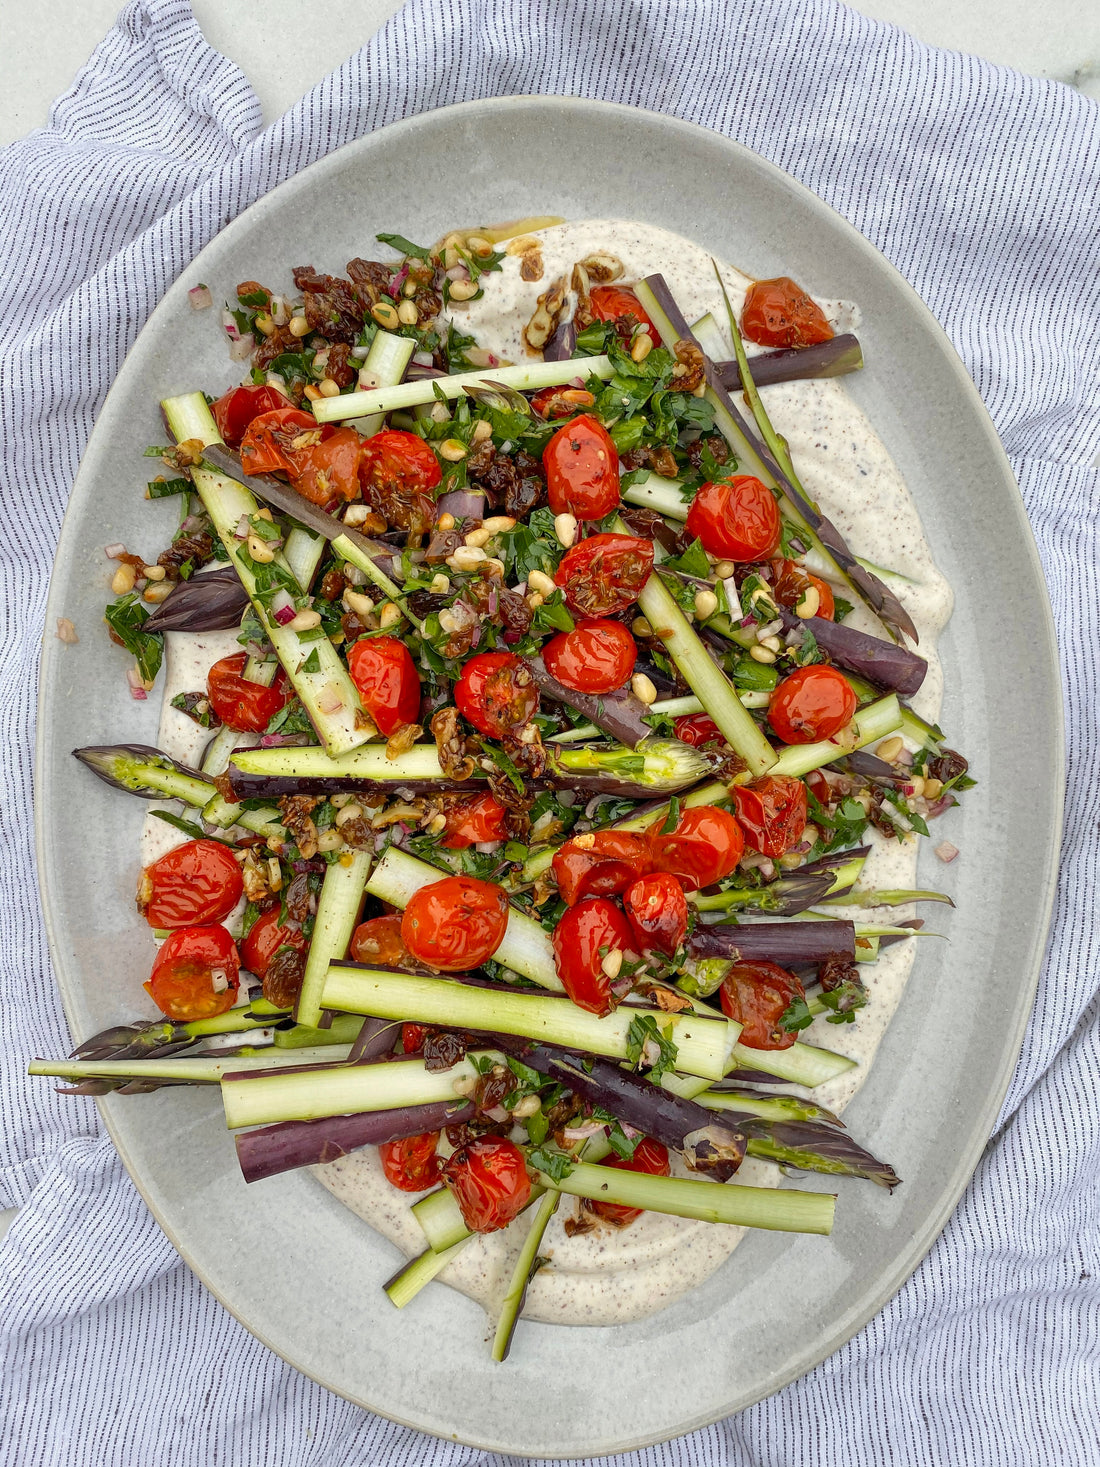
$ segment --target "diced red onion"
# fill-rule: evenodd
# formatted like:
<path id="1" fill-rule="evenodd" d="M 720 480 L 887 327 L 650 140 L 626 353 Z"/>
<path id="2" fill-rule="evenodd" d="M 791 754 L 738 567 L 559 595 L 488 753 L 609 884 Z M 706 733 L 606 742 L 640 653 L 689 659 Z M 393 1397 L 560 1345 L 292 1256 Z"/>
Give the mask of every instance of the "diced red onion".
<path id="1" fill-rule="evenodd" d="M 959 849 L 952 843 L 945 840 L 935 847 L 935 854 L 940 861 L 946 864 L 954 861 L 959 854 Z"/>
<path id="2" fill-rule="evenodd" d="M 455 282 L 464 281 L 469 281 L 470 275 L 468 268 L 464 265 L 460 264 L 450 268 L 445 272 L 448 279 Z"/>
<path id="3" fill-rule="evenodd" d="M 235 342 L 241 340 L 241 335 L 235 319 L 232 312 L 227 308 L 222 310 L 221 319 L 221 323 L 230 341 Z"/>
<path id="4" fill-rule="evenodd" d="M 430 352 L 421 351 L 414 354 L 411 360 L 417 365 L 422 366 L 433 366 L 433 358 Z"/>
<path id="5" fill-rule="evenodd" d="M 388 292 L 393 299 L 398 299 L 409 273 L 409 267 L 405 263 L 388 288 Z"/>
<path id="6" fill-rule="evenodd" d="M 58 617 L 56 627 L 56 638 L 68 645 L 78 644 L 79 639 L 74 624 L 69 618 Z"/>
<path id="7" fill-rule="evenodd" d="M 590 820 L 595 818 L 598 808 L 606 796 L 602 793 L 594 796 L 588 801 L 585 807 L 584 812 L 585 817 Z"/>
<path id="8" fill-rule="evenodd" d="M 281 296 L 272 296 L 269 310 L 273 323 L 277 326 L 286 325 L 289 319 L 289 312 L 285 298 Z"/>
<path id="9" fill-rule="evenodd" d="M 517 643 L 522 640 L 522 634 L 516 630 L 508 630 L 504 632 L 503 639 L 505 643 L 510 645 Z"/>
<path id="10" fill-rule="evenodd" d="M 136 666 L 129 669 L 126 674 L 131 697 L 137 701 L 143 701 L 147 699 L 147 693 L 139 670 Z"/>
<path id="11" fill-rule="evenodd" d="M 104 552 L 110 559 L 117 559 L 126 553 L 126 548 L 124 544 L 120 543 L 115 543 L 106 547 Z"/>
<path id="12" fill-rule="evenodd" d="M 491 589 L 487 604 L 487 614 L 491 617 L 496 613 L 498 606 L 498 593 L 494 584 Z"/>
<path id="13" fill-rule="evenodd" d="M 325 347 L 316 352 L 313 362 L 314 368 L 319 370 L 324 368 L 327 364 L 329 357 L 331 348 Z"/>
<path id="14" fill-rule="evenodd" d="M 255 343 L 253 335 L 249 333 L 232 343 L 230 349 L 230 359 L 234 361 L 241 361 L 246 360 L 251 356 Z"/>
<path id="15" fill-rule="evenodd" d="M 370 351 L 370 347 L 354 347 L 349 353 L 350 360 L 361 362 L 365 361 Z"/>
<path id="16" fill-rule="evenodd" d="M 589 1139 L 604 1129 L 603 1122 L 589 1121 L 578 1125 L 564 1127 L 562 1133 L 563 1139 L 569 1142 L 577 1142 Z"/>
<path id="17" fill-rule="evenodd" d="M 501 842 L 497 841 L 475 843 L 475 850 L 481 854 L 493 854 L 498 848 Z"/>
<path id="18" fill-rule="evenodd" d="M 345 564 L 343 571 L 346 580 L 353 585 L 362 585 L 366 584 L 367 578 L 365 573 L 357 566 L 349 564 Z"/>
<path id="19" fill-rule="evenodd" d="M 762 640 L 767 637 L 774 635 L 782 630 L 782 622 L 779 618 L 757 628 L 757 633 L 758 639 Z"/>
<path id="20" fill-rule="evenodd" d="M 927 803 L 925 814 L 927 819 L 934 819 L 954 806 L 953 795 L 947 794 L 934 801 Z"/>
<path id="21" fill-rule="evenodd" d="M 248 515 L 242 514 L 234 531 L 234 538 L 241 540 L 246 540 L 250 532 L 250 524 Z"/>
<path id="22" fill-rule="evenodd" d="M 286 589 L 281 588 L 274 595 L 271 602 L 271 613 L 275 621 L 281 626 L 285 626 L 295 618 L 296 610 L 294 600 Z"/>
<path id="23" fill-rule="evenodd" d="M 509 1120 L 509 1113 L 505 1107 L 498 1105 L 486 1109 L 483 1113 L 485 1117 L 494 1122 L 500 1123 Z"/>
<path id="24" fill-rule="evenodd" d="M 211 307 L 213 302 L 211 293 L 208 287 L 204 285 L 200 285 L 188 290 L 188 297 L 191 310 L 200 311 Z"/>

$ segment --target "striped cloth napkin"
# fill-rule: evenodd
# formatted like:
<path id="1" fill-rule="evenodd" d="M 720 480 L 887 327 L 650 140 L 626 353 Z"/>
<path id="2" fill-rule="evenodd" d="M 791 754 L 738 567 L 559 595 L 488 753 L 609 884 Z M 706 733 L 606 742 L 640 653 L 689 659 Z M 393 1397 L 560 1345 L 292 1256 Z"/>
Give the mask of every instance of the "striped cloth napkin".
<path id="1" fill-rule="evenodd" d="M 0 402 L 5 510 L 0 549 L 3 996 L 0 1021 L 5 1126 L 0 1151 L 0 1205 L 22 1208 L 0 1251 L 0 1461 L 20 1467 L 254 1467 L 423 1462 L 442 1467 L 503 1460 L 381 1421 L 309 1382 L 248 1335 L 194 1279 L 146 1211 L 87 1102 L 62 1100 L 22 1076 L 27 1056 L 67 1049 L 36 897 L 30 814 L 35 673 L 49 569 L 71 481 L 97 411 L 126 351 L 170 281 L 228 220 L 284 179 L 345 142 L 413 113 L 480 96 L 541 91 L 630 103 L 707 125 L 773 159 L 846 215 L 910 280 L 946 327 L 977 383 L 1015 467 L 1051 585 L 1068 691 L 1070 770 L 1063 867 L 1048 962 L 1018 1068 L 995 1135 L 952 1222 L 904 1289 L 858 1336 L 812 1373 L 760 1405 L 690 1437 L 622 1459 L 678 1467 L 694 1464 L 1092 1464 L 1100 1460 L 1100 943 L 1094 894 L 1100 870 L 1100 596 L 1097 591 L 1100 421 L 1098 202 L 1100 191 L 1100 108 L 1066 87 L 929 47 L 828 0 L 412 0 L 366 47 L 267 130 L 242 72 L 208 47 L 184 0 L 133 0 L 42 129 L 0 158 Z"/>

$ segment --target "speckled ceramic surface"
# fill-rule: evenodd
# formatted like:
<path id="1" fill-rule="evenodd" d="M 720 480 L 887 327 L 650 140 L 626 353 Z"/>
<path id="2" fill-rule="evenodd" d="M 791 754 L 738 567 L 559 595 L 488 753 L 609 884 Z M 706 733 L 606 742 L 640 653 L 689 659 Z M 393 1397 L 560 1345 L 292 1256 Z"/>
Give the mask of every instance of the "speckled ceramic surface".
<path id="1" fill-rule="evenodd" d="M 88 446 L 62 533 L 47 623 L 65 614 L 82 630 L 78 650 L 47 637 L 43 655 L 38 777 L 39 852 L 54 965 L 76 1036 L 135 1015 L 154 944 L 132 908 L 142 803 L 98 785 L 69 755 L 74 744 L 154 739 L 158 704 L 125 699 L 117 653 L 95 634 L 106 596 L 105 543 L 155 547 L 173 524 L 171 502 L 144 503 L 142 448 L 162 436 L 156 402 L 167 395 L 239 381 L 211 314 L 192 313 L 185 292 L 202 280 L 219 296 L 244 277 L 281 281 L 298 262 L 338 271 L 383 228 L 428 240 L 454 225 L 533 214 L 638 216 L 689 235 L 755 275 L 792 274 L 822 295 L 859 300 L 868 369 L 850 384 L 910 482 L 939 564 L 956 588 L 956 613 L 941 646 L 949 682 L 943 720 L 981 783 L 952 818 L 951 838 L 965 854 L 948 869 L 924 853 L 923 883 L 950 889 L 959 909 L 936 924 L 952 941 L 922 946 L 911 984 L 869 1080 L 845 1117 L 862 1142 L 894 1163 L 906 1182 L 892 1197 L 861 1183 L 847 1183 L 830 1239 L 753 1235 L 708 1283 L 651 1320 L 610 1330 L 525 1325 L 505 1367 L 489 1362 L 484 1314 L 470 1300 L 435 1284 L 400 1314 L 380 1294 L 397 1253 L 304 1172 L 244 1186 L 216 1094 L 179 1091 L 103 1102 L 103 1114 L 125 1161 L 161 1225 L 208 1286 L 254 1333 L 306 1373 L 366 1407 L 445 1437 L 527 1455 L 584 1455 L 633 1448 L 712 1421 L 771 1393 L 836 1349 L 894 1294 L 939 1232 L 980 1155 L 1017 1054 L 1034 988 L 1050 909 L 1062 783 L 1060 699 L 1047 597 L 1017 489 L 977 393 L 937 324 L 892 268 L 835 213 L 771 165 L 716 135 L 646 113 L 563 98 L 477 102 L 409 120 L 340 151 L 282 186 L 222 232 L 168 293 L 125 362 Z M 621 159 L 646 158 L 645 192 Z M 77 836 L 77 821 L 102 833 L 94 848 Z M 988 599 L 989 584 L 1012 584 L 1013 597 Z"/>

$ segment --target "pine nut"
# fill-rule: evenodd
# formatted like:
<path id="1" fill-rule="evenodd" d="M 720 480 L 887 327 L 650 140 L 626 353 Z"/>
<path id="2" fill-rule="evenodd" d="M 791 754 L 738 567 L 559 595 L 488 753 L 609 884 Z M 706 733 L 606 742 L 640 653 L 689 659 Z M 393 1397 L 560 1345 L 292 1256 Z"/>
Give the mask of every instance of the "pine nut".
<path id="1" fill-rule="evenodd" d="M 310 401 L 318 401 L 322 396 L 319 387 L 314 384 L 309 384 L 304 389 L 303 396 Z"/>
<path id="2" fill-rule="evenodd" d="M 638 334 L 631 349 L 631 357 L 634 362 L 639 363 L 643 362 L 648 356 L 653 347 L 653 340 L 647 329 Z"/>
<path id="3" fill-rule="evenodd" d="M 701 621 L 705 621 L 716 613 L 718 608 L 718 598 L 712 591 L 703 589 L 697 592 L 694 601 L 696 617 Z"/>
<path id="4" fill-rule="evenodd" d="M 802 841 L 808 843 L 811 849 L 820 837 L 820 832 L 817 826 L 809 822 L 804 828 L 802 836 Z"/>
<path id="5" fill-rule="evenodd" d="M 488 558 L 482 548 L 463 545 L 458 547 L 452 556 L 448 557 L 446 563 L 456 570 L 461 571 L 471 571 Z"/>
<path id="6" fill-rule="evenodd" d="M 449 270 L 455 268 L 463 263 L 462 258 L 455 246 L 454 242 L 458 236 L 453 236 L 450 243 L 447 243 L 443 251 L 442 260 L 444 269 Z"/>
<path id="7" fill-rule="evenodd" d="M 173 589 L 172 583 L 166 581 L 148 585 L 143 592 L 143 600 L 155 604 L 164 601 Z"/>
<path id="8" fill-rule="evenodd" d="M 577 519 L 571 514 L 566 512 L 556 516 L 554 520 L 554 528 L 556 537 L 563 547 L 568 548 L 573 545 L 576 539 L 578 524 Z"/>
<path id="9" fill-rule="evenodd" d="M 166 577 L 166 571 L 165 567 L 158 565 L 145 565 L 142 569 L 144 577 L 149 581 L 156 582 L 163 581 Z"/>
<path id="10" fill-rule="evenodd" d="M 338 828 L 332 827 L 319 833 L 316 842 L 316 847 L 319 852 L 335 851 L 344 845 L 344 839 Z"/>
<path id="11" fill-rule="evenodd" d="M 527 581 L 528 588 L 532 591 L 540 593 L 544 596 L 552 594 L 556 587 L 553 578 L 541 570 L 535 569 L 528 572 Z"/>
<path id="12" fill-rule="evenodd" d="M 402 612 L 394 603 L 386 602 L 379 611 L 379 624 L 382 629 L 387 629 L 402 621 Z"/>
<path id="13" fill-rule="evenodd" d="M 771 635 L 761 639 L 761 645 L 777 654 L 781 653 L 784 649 L 784 644 L 778 636 Z"/>
<path id="14" fill-rule="evenodd" d="M 503 561 L 498 558 L 492 557 L 487 559 L 486 564 L 488 570 L 492 578 L 502 579 L 505 572 L 505 567 Z"/>
<path id="15" fill-rule="evenodd" d="M 760 609 L 766 613 L 773 615 L 778 614 L 778 607 L 765 587 L 760 586 L 753 590 L 750 596 L 750 603 L 754 609 Z"/>
<path id="16" fill-rule="evenodd" d="M 484 526 L 479 527 L 479 528 L 472 530 L 465 535 L 465 545 L 469 547 L 478 548 L 483 548 L 492 537 L 492 533 Z"/>
<path id="17" fill-rule="evenodd" d="M 433 835 L 442 833 L 446 829 L 447 820 L 446 815 L 441 812 L 432 817 L 427 827 L 427 832 Z"/>
<path id="18" fill-rule="evenodd" d="M 515 527 L 516 521 L 511 516 L 502 515 L 498 516 L 491 516 L 484 520 L 482 528 L 488 531 L 490 536 L 510 531 Z"/>
<path id="19" fill-rule="evenodd" d="M 454 515 L 449 512 L 443 512 L 439 517 L 435 528 L 441 532 L 446 532 L 454 529 L 456 522 Z"/>
<path id="20" fill-rule="evenodd" d="M 434 576 L 428 588 L 431 593 L 437 595 L 445 595 L 450 591 L 451 587 L 450 579 L 443 572 L 438 572 Z"/>
<path id="21" fill-rule="evenodd" d="M 295 616 L 287 625 L 287 629 L 296 632 L 312 630 L 320 626 L 322 617 L 318 611 L 311 609 L 306 609 L 298 612 Z"/>
<path id="22" fill-rule="evenodd" d="M 293 336 L 297 338 L 301 338 L 309 334 L 311 328 L 306 316 L 298 315 L 291 318 L 288 329 Z"/>
<path id="23" fill-rule="evenodd" d="M 267 864 L 268 872 L 268 883 L 272 892 L 278 892 L 283 887 L 283 881 L 281 865 L 277 857 L 269 857 Z"/>
<path id="24" fill-rule="evenodd" d="M 874 751 L 875 755 L 889 764 L 894 764 L 903 748 L 903 739 L 899 734 L 883 740 Z"/>
<path id="25" fill-rule="evenodd" d="M 319 391 L 323 397 L 330 398 L 340 395 L 341 389 L 334 379 L 325 377 L 319 385 Z"/>
<path id="26" fill-rule="evenodd" d="M 464 302 L 469 300 L 478 294 L 480 288 L 476 282 L 459 280 L 451 282 L 449 292 L 449 298 L 455 301 Z"/>
<path id="27" fill-rule="evenodd" d="M 657 693 L 654 683 L 646 674 L 640 673 L 633 676 L 631 683 L 631 687 L 634 694 L 643 704 L 651 705 L 656 701 Z"/>
<path id="28" fill-rule="evenodd" d="M 355 802 L 351 802 L 338 811 L 335 818 L 335 825 L 339 827 L 351 820 L 357 819 L 363 815 L 363 809 L 361 805 Z"/>
<path id="29" fill-rule="evenodd" d="M 640 615 L 635 617 L 631 625 L 631 630 L 636 637 L 648 637 L 652 635 L 653 631 L 652 626 L 646 617 Z"/>
<path id="30" fill-rule="evenodd" d="M 545 598 L 540 592 L 532 592 L 527 595 L 526 600 L 528 607 L 532 610 L 537 610 L 540 606 L 544 604 Z"/>
<path id="31" fill-rule="evenodd" d="M 492 426 L 487 420 L 482 419 L 475 424 L 472 434 L 472 441 L 479 442 L 492 436 Z"/>
<path id="32" fill-rule="evenodd" d="M 795 614 L 802 618 L 810 618 L 815 616 L 820 607 L 821 596 L 817 587 L 810 585 L 796 604 L 794 608 Z"/>
<path id="33" fill-rule="evenodd" d="M 370 597 L 364 594 L 346 589 L 343 595 L 343 603 L 347 609 L 359 617 L 364 619 L 374 611 L 374 604 Z"/>
<path id="34" fill-rule="evenodd" d="M 416 294 L 418 287 L 418 281 L 410 276 L 405 282 L 402 288 L 403 295 L 407 298 L 412 298 Z"/>
<path id="35" fill-rule="evenodd" d="M 247 539 L 247 549 L 252 560 L 258 563 L 265 564 L 273 562 L 276 554 L 275 550 L 261 537 L 255 534 L 250 534 Z"/>
<path id="36" fill-rule="evenodd" d="M 479 258 L 488 258 L 493 252 L 493 245 L 485 238 L 471 234 L 466 240 L 466 246 L 469 251 Z"/>
<path id="37" fill-rule="evenodd" d="M 541 1102 L 539 1096 L 534 1094 L 523 1097 L 512 1110 L 513 1119 L 524 1119 L 538 1113 L 541 1109 Z"/>
<path id="38" fill-rule="evenodd" d="M 909 785 L 908 794 L 910 798 L 916 798 L 922 796 L 925 791 L 925 781 L 923 777 L 919 775 L 915 775 L 910 778 Z"/>
<path id="39" fill-rule="evenodd" d="M 134 589 L 136 578 L 136 572 L 134 567 L 123 562 L 117 569 L 110 582 L 112 592 L 117 595 L 126 594 Z"/>
<path id="40" fill-rule="evenodd" d="M 621 970 L 623 959 L 622 949 L 612 949 L 603 958 L 601 964 L 602 971 L 611 980 L 617 978 Z"/>
<path id="41" fill-rule="evenodd" d="M 400 322 L 396 307 L 390 301 L 379 301 L 372 309 L 371 314 L 373 319 L 385 329 L 396 329 Z"/>
<path id="42" fill-rule="evenodd" d="M 415 325 L 418 320 L 418 313 L 416 305 L 410 300 L 404 300 L 398 308 L 397 313 L 400 323 L 406 325 Z"/>
<path id="43" fill-rule="evenodd" d="M 441 457 L 449 462 L 458 462 L 464 459 L 467 451 L 465 445 L 458 439 L 450 438 L 441 443 L 438 450 Z"/>
<path id="44" fill-rule="evenodd" d="M 273 513 L 269 507 L 263 506 L 257 510 L 255 514 L 252 518 L 265 520 L 268 523 L 273 523 Z"/>
<path id="45" fill-rule="evenodd" d="M 270 315 L 264 312 L 260 312 L 254 319 L 254 329 L 266 337 L 272 335 L 276 329 L 275 323 Z"/>
<path id="46" fill-rule="evenodd" d="M 727 579 L 735 574 L 736 566 L 734 562 L 727 560 L 719 560 L 714 566 L 716 578 L 723 580 Z"/>
<path id="47" fill-rule="evenodd" d="M 339 810 L 348 804 L 352 803 L 358 797 L 353 793 L 347 792 L 339 794 L 330 797 L 330 802 L 335 809 Z"/>
<path id="48" fill-rule="evenodd" d="M 803 855 L 792 851 L 784 854 L 779 858 L 778 863 L 783 869 L 790 870 L 796 869 L 803 864 Z"/>
<path id="49" fill-rule="evenodd" d="M 775 663 L 776 659 L 776 654 L 768 648 L 758 644 L 753 646 L 749 650 L 749 655 L 751 659 L 763 664 L 768 665 Z"/>
<path id="50" fill-rule="evenodd" d="M 943 781 L 933 777 L 924 779 L 923 797 L 927 800 L 934 800 L 939 798 L 943 790 Z"/>

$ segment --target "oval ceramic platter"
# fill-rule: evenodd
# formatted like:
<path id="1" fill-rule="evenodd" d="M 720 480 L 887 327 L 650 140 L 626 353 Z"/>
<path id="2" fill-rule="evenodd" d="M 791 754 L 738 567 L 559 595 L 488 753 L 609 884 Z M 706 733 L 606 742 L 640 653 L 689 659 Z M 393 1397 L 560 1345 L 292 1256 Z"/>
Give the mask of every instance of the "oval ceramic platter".
<path id="1" fill-rule="evenodd" d="M 437 1283 L 401 1313 L 380 1292 L 399 1255 L 305 1171 L 245 1186 L 215 1093 L 177 1090 L 101 1103 L 118 1150 L 161 1226 L 208 1287 L 259 1339 L 327 1387 L 394 1420 L 483 1447 L 545 1457 L 628 1450 L 709 1423 L 772 1393 L 838 1348 L 898 1290 L 943 1226 L 978 1160 L 1012 1071 L 1034 991 L 1052 899 L 1062 783 L 1060 696 L 1049 607 L 1018 489 L 975 389 L 939 326 L 898 273 L 836 213 L 771 164 L 714 134 L 662 116 L 572 99 L 510 98 L 441 109 L 351 144 L 282 185 L 223 231 L 167 293 L 124 363 L 86 450 L 60 540 L 48 618 L 70 616 L 82 635 L 76 649 L 46 636 L 42 668 L 38 769 L 39 858 L 52 953 L 70 1024 L 78 1038 L 139 1012 L 153 944 L 132 905 L 143 804 L 96 783 L 69 753 L 75 744 L 154 740 L 159 699 L 128 701 L 119 656 L 100 629 L 109 573 L 103 546 L 121 540 L 152 547 L 169 537 L 172 505 L 142 501 L 142 449 L 162 439 L 158 399 L 198 387 L 217 392 L 240 378 L 212 313 L 192 313 L 185 292 L 204 281 L 218 299 L 246 277 L 287 284 L 292 264 L 339 272 L 384 229 L 428 241 L 454 227 L 535 214 L 637 218 L 684 233 L 755 276 L 791 274 L 821 296 L 859 301 L 867 371 L 847 381 L 909 481 L 936 557 L 958 598 L 942 647 L 948 692 L 942 718 L 981 784 L 949 818 L 962 858 L 946 869 L 924 851 L 921 885 L 947 885 L 959 908 L 945 920 L 951 943 L 923 943 L 906 996 L 847 1120 L 863 1144 L 891 1161 L 905 1180 L 893 1196 L 864 1183 L 846 1183 L 831 1238 L 753 1234 L 707 1283 L 647 1321 L 607 1329 L 524 1324 L 505 1366 L 491 1364 L 480 1306 Z M 645 191 L 620 159 L 647 159 Z M 988 596 L 996 584 L 1013 586 L 1012 597 Z"/>

